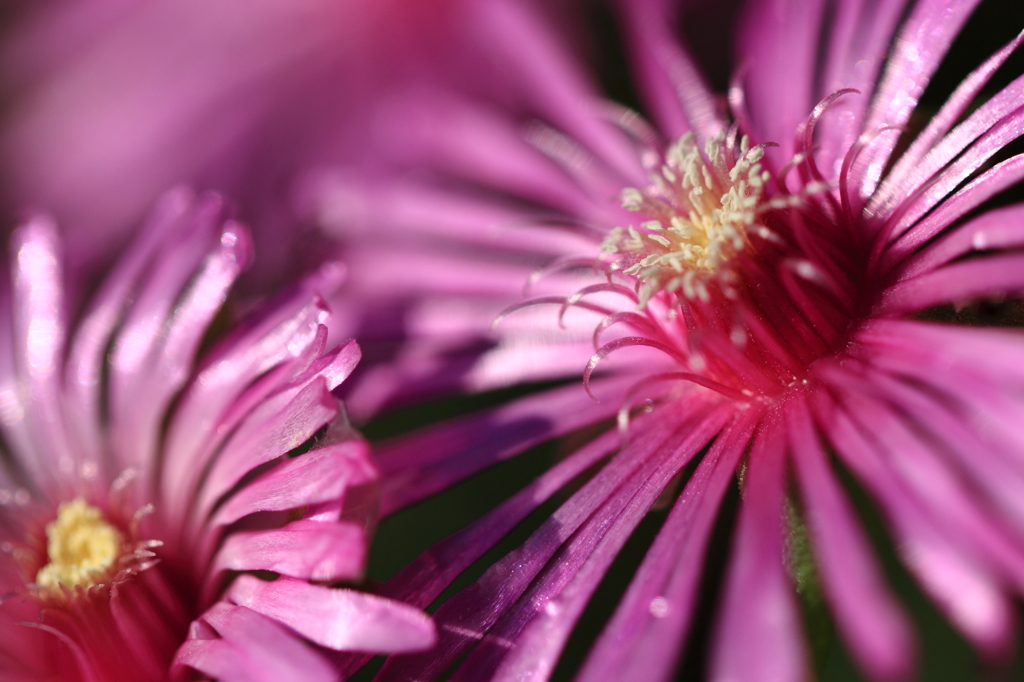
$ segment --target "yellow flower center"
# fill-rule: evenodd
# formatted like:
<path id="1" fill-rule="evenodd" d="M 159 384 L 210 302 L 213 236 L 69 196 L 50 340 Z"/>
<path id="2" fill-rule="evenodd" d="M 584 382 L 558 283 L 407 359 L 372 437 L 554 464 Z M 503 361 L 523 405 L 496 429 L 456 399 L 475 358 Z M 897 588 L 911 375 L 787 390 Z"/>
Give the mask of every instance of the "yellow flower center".
<path id="1" fill-rule="evenodd" d="M 615 228 L 602 243 L 602 253 L 614 259 L 625 273 L 636 276 L 640 283 L 641 308 L 658 291 L 680 292 L 688 298 L 707 299 L 706 277 L 719 272 L 722 265 L 748 244 L 748 231 L 757 224 L 759 211 L 764 200 L 766 181 L 771 177 L 759 162 L 765 153 L 762 146 L 751 148 L 745 136 L 737 149 L 728 149 L 724 133 L 708 140 L 702 155 L 690 132 L 669 147 L 659 173 L 652 175 L 652 185 L 644 191 L 629 187 L 622 194 L 623 208 L 649 217 L 637 227 Z"/>
<path id="2" fill-rule="evenodd" d="M 36 584 L 43 588 L 55 589 L 60 585 L 88 588 L 100 582 L 122 554 L 123 540 L 121 533 L 104 519 L 101 511 L 79 498 L 60 504 L 56 520 L 46 525 L 48 563 L 39 570 L 36 577 Z"/>

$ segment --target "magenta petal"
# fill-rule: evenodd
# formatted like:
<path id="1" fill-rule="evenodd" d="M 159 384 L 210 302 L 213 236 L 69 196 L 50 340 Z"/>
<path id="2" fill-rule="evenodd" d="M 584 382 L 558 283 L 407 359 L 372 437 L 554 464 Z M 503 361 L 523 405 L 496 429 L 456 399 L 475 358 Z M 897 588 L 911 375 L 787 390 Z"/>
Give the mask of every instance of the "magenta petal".
<path id="1" fill-rule="evenodd" d="M 902 198 L 911 194 L 921 182 L 926 181 L 984 130 L 984 119 L 989 118 L 989 125 L 1014 108 L 1013 102 L 1020 99 L 1019 83 L 1015 83 L 1002 91 L 986 103 L 951 134 L 939 142 L 998 69 L 1024 41 L 1024 32 L 994 54 L 964 80 L 900 158 L 880 186 L 868 205 L 868 211 L 873 215 L 885 216 Z M 900 196 L 898 200 L 893 199 L 894 195 Z"/>
<path id="2" fill-rule="evenodd" d="M 732 415 L 732 406 L 716 405 L 705 394 L 693 399 L 681 423 L 667 423 L 654 418 L 643 421 L 646 425 L 620 452 L 536 530 L 527 541 L 490 567 L 481 578 L 449 599 L 434 613 L 440 629 L 439 645 L 428 654 L 390 660 L 382 671 L 381 680 L 400 680 L 414 674 L 421 680 L 435 679 L 471 647 L 479 643 L 481 647 L 473 668 L 463 668 L 464 674 L 473 675 L 497 665 L 508 641 L 515 640 L 518 630 L 537 614 L 537 604 L 551 603 L 572 576 L 558 569 L 563 562 L 550 560 L 564 551 L 566 566 L 579 568 L 596 548 L 603 531 L 650 485 L 660 491 L 667 479 L 660 485 L 649 479 L 651 465 L 658 467 L 658 477 L 665 473 L 660 467 L 675 455 L 707 443 Z M 552 639 L 555 649 L 538 656 L 531 662 L 541 665 L 552 663 L 562 642 Z M 565 610 L 568 624 L 576 617 L 572 609 Z M 670 466 L 672 478 L 679 466 Z M 487 634 L 500 625 L 493 637 Z"/>
<path id="3" fill-rule="evenodd" d="M 577 678 L 578 682 L 602 682 L 609 679 L 626 680 L 639 679 L 668 680 L 682 653 L 679 642 L 683 642 L 692 619 L 699 581 L 704 571 L 704 554 L 723 496 L 734 478 L 736 467 L 752 434 L 758 414 L 743 416 L 719 435 L 677 501 L 610 621 L 593 647 Z"/>
<path id="4" fill-rule="evenodd" d="M 501 539 L 538 506 L 548 499 L 573 478 L 614 451 L 622 439 L 616 432 L 606 432 L 547 471 L 533 483 L 471 525 L 430 548 L 384 585 L 383 594 L 425 608 L 431 604 L 454 579 Z"/>
<path id="5" fill-rule="evenodd" d="M 811 532 L 814 553 L 827 598 L 835 614 L 841 632 L 861 666 L 879 680 L 907 679 L 913 670 L 914 644 L 909 622 L 886 587 L 868 544 L 855 519 L 853 511 L 843 495 L 811 423 L 807 404 L 797 397 L 788 403 L 786 412 L 793 461 L 805 506 L 806 519 Z"/>
<path id="6" fill-rule="evenodd" d="M 879 307 L 882 314 L 893 316 L 915 312 L 945 303 L 958 303 L 967 302 L 987 296 L 999 296 L 1024 292 L 1024 256 L 1018 253 L 986 257 L 951 264 L 934 271 L 901 281 L 887 290 Z"/>
<path id="7" fill-rule="evenodd" d="M 646 99 L 662 132 L 670 139 L 675 139 L 692 129 L 700 140 L 709 139 L 726 125 L 716 111 L 714 96 L 693 60 L 671 33 L 671 17 L 661 15 L 669 13 L 649 2 L 623 2 L 623 15 L 626 25 L 625 33 L 634 62 L 636 75 Z"/>
<path id="8" fill-rule="evenodd" d="M 375 452 L 382 474 L 382 514 L 387 514 L 416 502 L 494 462 L 507 458 L 535 444 L 614 415 L 620 407 L 621 394 L 634 380 L 629 377 L 593 383 L 594 391 L 603 397 L 603 402 L 595 403 L 579 385 L 566 386 L 524 398 L 482 415 L 471 415 L 380 446 Z"/>
<path id="9" fill-rule="evenodd" d="M 365 561 L 367 537 L 364 530 L 359 525 L 348 523 L 330 523 L 308 520 L 298 520 L 276 530 L 237 532 L 230 535 L 218 551 L 209 574 L 211 580 L 219 581 L 224 570 L 247 571 L 265 570 L 294 578 L 316 581 L 352 580 L 361 576 Z"/>
<path id="10" fill-rule="evenodd" d="M 140 237 L 117 263 L 104 280 L 92 306 L 87 312 L 79 326 L 69 352 L 65 380 L 69 400 L 65 401 L 65 412 L 80 446 L 98 457 L 104 448 L 101 442 L 103 438 L 98 419 L 104 409 L 101 405 L 103 380 L 107 356 L 105 351 L 115 332 L 124 309 L 131 301 L 131 290 L 164 242 L 186 220 L 194 207 L 195 195 L 187 189 L 179 188 L 164 193 L 151 215 L 140 231 Z"/>
<path id="11" fill-rule="evenodd" d="M 316 644 L 335 650 L 397 653 L 421 650 L 432 646 L 435 640 L 434 625 L 424 613 L 407 605 L 351 590 L 329 588 L 283 577 L 271 582 L 263 581 L 249 575 L 240 575 L 227 592 L 229 600 L 283 623 Z"/>
<path id="12" fill-rule="evenodd" d="M 704 422 L 694 425 L 689 436 L 672 451 L 661 451 L 659 460 L 650 463 L 638 488 L 630 490 L 629 480 L 622 486 L 629 503 L 621 510 L 607 516 L 605 508 L 595 514 L 559 552 L 555 559 L 513 608 L 508 611 L 489 633 L 483 643 L 470 654 L 452 679 L 467 682 L 477 679 L 481 672 L 497 664 L 497 669 L 491 679 L 497 682 L 513 682 L 524 679 L 541 679 L 550 674 L 564 645 L 593 592 L 633 530 L 677 472 L 706 446 L 709 432 L 717 435 L 732 411 L 721 410 L 710 414 Z M 499 643 L 515 640 L 516 646 L 509 651 Z"/>
<path id="13" fill-rule="evenodd" d="M 783 552 L 784 436 L 781 420 L 777 416 L 763 422 L 752 446 L 743 488 L 743 496 L 720 619 L 716 628 L 712 670 L 714 679 L 750 682 L 797 681 L 807 678 L 806 655 L 791 582 L 786 572 Z"/>
<path id="14" fill-rule="evenodd" d="M 907 280 L 919 275 L 932 271 L 952 261 L 973 251 L 1002 250 L 1012 249 L 1024 245 L 1024 231 L 1019 227 L 1024 216 L 1024 207 L 1019 205 L 990 211 L 966 223 L 955 228 L 915 255 L 898 273 L 900 280 Z"/>
<path id="15" fill-rule="evenodd" d="M 881 464 L 875 443 L 871 443 L 847 415 L 832 408 L 821 408 L 820 421 L 830 424 L 833 443 L 844 462 L 876 497 L 886 513 L 906 565 L 955 625 L 982 650 L 996 654 L 1004 652 L 1014 636 L 1015 620 L 1010 602 L 1001 591 L 991 571 L 950 541 L 946 532 L 914 503 Z"/>
<path id="16" fill-rule="evenodd" d="M 883 256 L 881 271 L 886 272 L 900 262 L 914 263 L 914 252 L 936 235 L 979 206 L 992 197 L 1024 180 L 1024 155 L 1017 155 L 998 164 L 970 182 L 954 194 L 948 197 L 931 212 L 892 241 Z"/>
<path id="17" fill-rule="evenodd" d="M 873 130 L 888 125 L 901 127 L 906 124 L 939 63 L 945 54 L 979 0 L 926 0 L 915 4 L 899 32 L 895 44 L 899 47 L 889 59 L 862 129 Z M 865 155 L 865 162 L 875 169 L 867 181 L 876 182 L 897 140 L 893 137 L 873 146 Z M 868 186 L 865 193 L 870 193 L 874 187 Z"/>
<path id="18" fill-rule="evenodd" d="M 956 187 L 984 166 L 987 161 L 1024 133 L 1024 105 L 1019 105 L 1019 93 L 1014 93 L 1014 97 L 1003 109 L 1011 109 L 1004 115 L 991 121 L 984 121 L 985 130 L 963 145 L 967 148 L 933 178 L 922 178 L 920 189 L 901 200 L 899 213 L 889 221 L 889 228 L 897 234 L 902 233 L 954 191 Z M 1024 77 L 1022 77 L 1017 91 L 1024 92 Z M 1002 114 L 1001 110 L 992 115 Z"/>
<path id="19" fill-rule="evenodd" d="M 183 262 L 170 261 L 170 282 L 158 278 L 150 285 L 160 293 L 149 296 L 145 290 L 131 311 L 140 321 L 119 333 L 111 364 L 110 389 L 111 445 L 122 466 L 136 466 L 144 479 L 149 477 L 149 468 L 157 459 L 152 434 L 158 431 L 169 403 L 189 377 L 194 356 L 207 326 L 224 302 L 226 294 L 250 258 L 251 247 L 247 231 L 240 225 L 228 222 L 220 230 L 220 248 L 207 256 L 192 275 L 196 264 L 189 253 Z M 187 235 L 204 246 L 203 235 Z M 192 277 L 186 288 L 184 281 L 177 281 L 182 275 Z"/>
<path id="20" fill-rule="evenodd" d="M 817 31 L 825 5 L 820 1 L 801 3 L 788 0 L 768 0 L 763 2 L 747 4 L 738 30 L 737 45 L 742 46 L 738 71 L 741 77 L 746 109 L 751 112 L 752 119 L 749 123 L 756 142 L 774 142 L 783 146 L 784 157 L 788 158 L 797 151 L 793 143 L 798 126 L 804 121 L 817 102 L 813 100 L 811 65 L 816 63 Z"/>
<path id="21" fill-rule="evenodd" d="M 348 441 L 314 450 L 300 457 L 289 459 L 263 474 L 244 487 L 219 508 L 208 526 L 213 528 L 229 524 L 249 514 L 261 511 L 284 511 L 339 498 L 350 487 L 361 485 L 376 479 L 376 473 L 369 461 L 367 444 L 362 441 Z"/>
<path id="22" fill-rule="evenodd" d="M 286 454 L 306 442 L 322 427 L 332 420 L 338 413 L 337 401 L 328 390 L 323 379 L 319 377 L 308 383 L 300 392 L 286 392 L 268 399 L 249 415 L 239 428 L 237 434 L 227 442 L 202 482 L 202 487 L 194 508 L 199 518 L 204 518 L 213 504 L 251 470 Z"/>
<path id="23" fill-rule="evenodd" d="M 318 277 L 297 287 L 288 297 L 257 320 L 241 328 L 220 343 L 207 355 L 195 381 L 189 386 L 168 428 L 166 448 L 178 454 L 164 464 L 162 492 L 165 498 L 174 499 L 175 492 L 190 487 L 189 481 L 197 469 L 205 468 L 207 460 L 221 445 L 223 439 L 254 406 L 294 378 L 296 372 L 308 368 L 327 341 L 320 324 L 326 316 L 323 302 L 314 294 L 321 285 L 329 289 L 337 285 L 341 273 L 330 267 Z"/>
<path id="24" fill-rule="evenodd" d="M 244 607 L 219 602 L 202 615 L 202 620 L 217 631 L 220 637 L 196 638 L 202 629 L 193 625 L 193 636 L 179 648 L 172 666 L 172 673 L 185 676 L 184 667 L 192 668 L 219 680 L 245 682 L 280 682 L 284 680 L 335 681 L 337 676 L 328 660 L 275 621 Z"/>

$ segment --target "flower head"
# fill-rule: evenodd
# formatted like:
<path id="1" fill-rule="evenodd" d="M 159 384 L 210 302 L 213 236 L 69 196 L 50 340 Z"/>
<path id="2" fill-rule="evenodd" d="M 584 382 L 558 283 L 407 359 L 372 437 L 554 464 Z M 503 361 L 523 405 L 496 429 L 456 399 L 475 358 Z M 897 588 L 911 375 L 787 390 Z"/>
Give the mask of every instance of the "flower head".
<path id="1" fill-rule="evenodd" d="M 397 366 L 422 367 L 423 381 L 479 389 L 516 381 L 583 376 L 584 386 L 559 386 L 395 440 L 381 449 L 387 514 L 537 443 L 587 429 L 588 441 L 484 517 L 431 549 L 385 586 L 385 592 L 424 606 L 540 505 L 566 488 L 564 500 L 528 539 L 436 609 L 441 644 L 432 654 L 391 659 L 380 679 L 434 679 L 454 665 L 454 679 L 546 679 L 605 573 L 648 511 L 667 498 L 672 507 L 621 600 L 578 672 L 577 680 L 671 679 L 695 622 L 702 586 L 720 584 L 706 673 L 714 680 L 801 680 L 809 675 L 800 600 L 817 591 L 856 661 L 875 679 L 905 678 L 914 666 L 913 631 L 874 556 L 847 489 L 847 473 L 881 511 L 907 570 L 965 637 L 988 656 L 1005 653 L 1014 635 L 1014 600 L 1024 588 L 1024 525 L 1020 434 L 1023 339 L 1018 331 L 937 322 L 945 308 L 1019 297 L 1023 289 L 1021 206 L 987 210 L 986 201 L 1021 179 L 1021 158 L 996 156 L 1023 131 L 1020 78 L 969 112 L 984 85 L 1024 38 L 1017 37 L 974 71 L 905 149 L 897 143 L 922 92 L 974 3 L 886 3 L 876 12 L 857 4 L 766 2 L 751 2 L 741 27 L 741 65 L 729 94 L 730 115 L 722 116 L 661 2 L 621 3 L 627 41 L 656 130 L 631 111 L 598 102 L 548 33 L 522 4 L 498 1 L 506 27 L 552 64 L 534 83 L 550 105 L 527 125 L 497 104 L 434 92 L 417 94 L 422 111 L 437 111 L 428 136 L 411 131 L 399 146 L 404 157 L 432 169 L 410 182 L 450 212 L 401 233 L 417 250 L 415 312 L 407 329 L 413 343 Z M 735 481 L 740 494 L 722 583 L 706 579 L 704 558 Z M 487 351 L 467 343 L 498 311 L 483 304 L 512 296 L 524 279 L 531 296 L 501 312 Z M 459 375 L 438 370 L 453 348 L 478 353 Z M 401 288 L 403 271 L 387 266 L 375 282 Z M 527 278 L 523 269 L 547 255 L 551 261 Z M 448 138 L 436 132 L 446 120 L 456 131 Z M 354 249 L 378 249 L 368 237 Z"/>
<path id="2" fill-rule="evenodd" d="M 374 526 L 376 473 L 364 442 L 347 424 L 342 408 L 331 392 L 359 362 L 359 347 L 350 340 L 328 350 L 327 311 L 317 292 L 337 286 L 339 268 L 326 268 L 202 351 L 232 284 L 251 256 L 244 227 L 224 218 L 221 199 L 175 191 L 166 195 L 138 239 L 126 251 L 78 323 L 69 327 L 56 230 L 45 218 L 32 219 L 16 233 L 12 285 L 5 298 L 0 420 L 7 449 L 0 472 L 1 671 L 11 679 L 154 680 L 185 676 L 189 669 L 219 679 L 333 679 L 331 657 L 337 650 L 400 651 L 427 647 L 433 638 L 432 625 L 420 611 L 348 588 L 362 576 L 368 534 Z"/>

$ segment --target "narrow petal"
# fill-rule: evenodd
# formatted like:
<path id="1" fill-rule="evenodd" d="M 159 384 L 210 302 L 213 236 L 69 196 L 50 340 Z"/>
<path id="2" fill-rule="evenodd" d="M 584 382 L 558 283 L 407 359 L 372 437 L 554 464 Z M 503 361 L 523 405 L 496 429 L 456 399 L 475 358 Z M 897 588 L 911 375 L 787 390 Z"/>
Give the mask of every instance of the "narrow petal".
<path id="1" fill-rule="evenodd" d="M 362 441 L 348 441 L 314 450 L 302 456 L 289 459 L 258 477 L 230 498 L 217 511 L 209 524 L 209 528 L 227 525 L 250 514 L 261 511 L 284 511 L 334 499 L 343 495 L 348 488 L 368 483 L 376 479 L 376 473 L 369 461 L 367 444 Z"/>
<path id="2" fill-rule="evenodd" d="M 987 127 L 984 122 L 987 118 L 990 124 L 1012 110 L 1012 102 L 1020 99 L 1020 78 L 986 102 L 949 136 L 939 142 L 959 118 L 989 80 L 1024 40 L 1024 32 L 994 54 L 966 78 L 931 119 L 925 129 L 916 137 L 907 151 L 901 155 L 872 198 L 867 208 L 871 215 L 888 215 L 884 205 L 890 210 L 899 201 L 892 201 L 894 195 L 909 196 L 919 183 L 927 180 Z"/>
<path id="3" fill-rule="evenodd" d="M 885 585 L 878 567 L 872 558 L 872 551 L 856 521 L 854 513 L 829 466 L 828 459 L 812 426 L 808 409 L 802 397 L 796 397 L 788 404 L 786 413 L 793 461 L 806 511 L 815 556 L 827 599 L 835 614 L 841 632 L 861 666 L 879 680 L 907 679 L 913 670 L 915 648 L 910 623 Z"/>
<path id="4" fill-rule="evenodd" d="M 172 673 L 183 675 L 186 666 L 225 682 L 279 682 L 283 680 L 309 680 L 313 682 L 327 682 L 336 680 L 336 675 L 328 660 L 298 638 L 279 623 L 242 606 L 232 606 L 225 602 L 219 602 L 202 615 L 202 620 L 216 630 L 220 638 L 190 638 L 179 648 L 172 666 Z M 193 627 L 193 632 L 198 634 L 199 628 Z"/>
<path id="5" fill-rule="evenodd" d="M 439 645 L 428 655 L 391 659 L 382 671 L 382 680 L 400 680 L 414 674 L 423 681 L 435 679 L 470 648 L 483 640 L 482 665 L 494 666 L 510 639 L 497 632 L 492 639 L 487 634 L 511 608 L 516 612 L 504 624 L 513 627 L 525 625 L 525 619 L 538 611 L 524 595 L 555 555 L 576 538 L 569 564 L 578 567 L 590 554 L 601 533 L 575 533 L 593 519 L 595 523 L 611 523 L 648 482 L 649 467 L 656 466 L 677 451 L 688 450 L 696 443 L 705 443 L 721 428 L 731 415 L 731 407 L 721 405 L 713 409 L 706 407 L 691 413 L 680 423 L 667 423 L 656 418 L 646 420 L 647 428 L 637 428 L 638 433 L 617 455 L 537 529 L 526 542 L 491 566 L 480 579 L 445 602 L 434 614 L 440 629 Z M 546 572 L 541 589 L 559 590 L 569 576 L 554 568 Z M 536 659 L 538 664 L 553 663 L 549 654 Z M 548 602 L 549 597 L 542 595 L 540 603 Z"/>
<path id="6" fill-rule="evenodd" d="M 888 289 L 884 294 L 879 309 L 880 314 L 894 316 L 921 311 L 930 307 L 946 303 L 960 304 L 986 297 L 996 297 L 1017 294 L 1024 290 L 1024 257 L 1019 252 L 958 262 L 928 273 L 901 281 Z"/>
<path id="7" fill-rule="evenodd" d="M 717 433 L 724 425 L 720 415 L 712 413 L 707 424 L 697 424 L 692 437 L 681 443 L 675 451 L 660 453 L 660 461 L 650 463 L 644 473 L 646 479 L 639 488 L 629 494 L 627 505 L 612 517 L 595 514 L 562 549 L 513 609 L 509 610 L 467 658 L 453 679 L 466 681 L 477 679 L 480 673 L 498 667 L 490 678 L 496 682 L 511 682 L 524 679 L 542 680 L 549 677 L 570 634 L 593 592 L 631 533 L 675 475 L 707 445 L 708 432 Z M 509 650 L 503 643 L 514 640 L 515 646 Z"/>
<path id="8" fill-rule="evenodd" d="M 951 621 L 983 651 L 996 654 L 1006 651 L 1015 636 L 1015 617 L 1010 602 L 1001 592 L 992 572 L 950 542 L 944 529 L 937 527 L 933 519 L 919 509 L 880 463 L 876 444 L 870 441 L 847 415 L 831 406 L 816 407 L 820 414 L 818 420 L 829 424 L 834 446 L 845 464 L 876 498 L 885 512 L 904 563 Z"/>
<path id="9" fill-rule="evenodd" d="M 977 4 L 979 0 L 925 0 L 915 4 L 896 38 L 896 47 L 885 68 L 863 128 L 868 131 L 887 125 L 901 127 L 906 124 L 932 76 L 958 33 Z M 866 152 L 864 161 L 870 168 L 863 191 L 866 196 L 872 192 L 897 141 L 894 137 L 882 138 Z"/>
<path id="10" fill-rule="evenodd" d="M 914 251 L 964 216 L 1001 192 L 1017 184 L 1024 179 L 1024 155 L 1017 155 L 1000 163 L 976 178 L 947 198 L 930 213 L 891 242 L 883 256 L 881 272 L 887 272 L 898 264 L 912 258 Z"/>
<path id="11" fill-rule="evenodd" d="M 756 416 L 744 415 L 718 436 L 674 506 L 610 621 L 593 647 L 577 679 L 581 682 L 602 682 L 609 679 L 662 681 L 670 679 L 682 652 L 679 643 L 684 641 L 693 616 L 699 581 L 704 571 L 704 555 L 720 505 L 756 425 Z"/>
<path id="12" fill-rule="evenodd" d="M 56 482 L 74 472 L 77 464 L 70 455 L 76 451 L 68 441 L 62 420 L 59 385 L 65 338 L 62 271 L 56 227 L 50 220 L 40 217 L 29 222 L 15 233 L 11 243 L 15 254 L 13 278 L 14 286 L 13 299 L 14 347 L 18 373 L 27 393 L 24 398 L 32 407 L 23 412 L 30 439 L 24 442 L 29 448 L 19 462 L 30 469 L 34 481 L 57 491 Z"/>
<path id="13" fill-rule="evenodd" d="M 901 281 L 932 271 L 974 251 L 1002 250 L 1011 250 L 1024 244 L 1024 231 L 1020 227 L 1024 214 L 1024 206 L 1019 205 L 989 211 L 947 233 L 908 260 L 906 266 L 897 272 Z"/>
<path id="14" fill-rule="evenodd" d="M 621 405 L 621 395 L 634 380 L 631 376 L 592 383 L 594 392 L 604 398 L 602 403 L 595 403 L 578 384 L 550 390 L 518 400 L 484 414 L 456 419 L 426 431 L 383 444 L 375 451 L 382 475 L 382 513 L 386 515 L 422 499 L 494 463 L 515 455 L 538 443 L 614 416 Z"/>
<path id="15" fill-rule="evenodd" d="M 241 532 L 231 534 L 217 553 L 208 580 L 219 583 L 224 571 L 270 571 L 293 578 L 317 581 L 333 581 L 352 580 L 361 576 L 365 564 L 367 539 L 364 530 L 356 524 L 298 520 L 276 530 Z"/>
<path id="16" fill-rule="evenodd" d="M 317 377 L 297 393 L 285 392 L 266 400 L 240 425 L 236 435 L 227 442 L 204 479 L 193 512 L 197 518 L 204 519 L 213 504 L 250 471 L 287 453 L 303 444 L 338 414 L 338 404 L 322 378 Z M 179 499 L 188 499 L 186 490 L 179 493 Z"/>
<path id="17" fill-rule="evenodd" d="M 784 435 L 779 417 L 769 417 L 755 437 L 743 486 L 743 496 L 729 570 L 724 589 L 725 596 L 716 630 L 712 666 L 712 679 L 751 682 L 806 679 L 806 654 L 791 582 L 786 572 L 783 551 L 783 498 L 785 482 Z"/>
<path id="18" fill-rule="evenodd" d="M 335 650 L 399 653 L 421 650 L 433 645 L 435 638 L 433 622 L 420 611 L 401 603 L 350 590 L 329 588 L 283 577 L 268 583 L 246 574 L 238 577 L 228 590 L 227 596 L 232 602 L 249 608 L 289 627 L 316 644 Z"/>
<path id="19" fill-rule="evenodd" d="M 671 32 L 669 16 L 652 2 L 622 2 L 621 5 L 627 39 L 637 80 L 661 132 L 670 140 L 677 139 L 692 129 L 700 140 L 707 140 L 726 126 L 716 111 L 714 95 L 691 57 Z"/>

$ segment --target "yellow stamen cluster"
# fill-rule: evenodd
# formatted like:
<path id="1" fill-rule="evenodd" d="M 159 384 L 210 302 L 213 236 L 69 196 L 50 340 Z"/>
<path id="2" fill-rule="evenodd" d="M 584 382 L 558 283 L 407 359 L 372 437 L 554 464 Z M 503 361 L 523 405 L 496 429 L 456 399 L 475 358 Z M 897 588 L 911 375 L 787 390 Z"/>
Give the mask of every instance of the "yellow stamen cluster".
<path id="1" fill-rule="evenodd" d="M 721 266 L 748 244 L 748 233 L 758 218 L 758 208 L 764 200 L 765 184 L 770 176 L 759 163 L 764 153 L 763 147 L 749 148 L 749 140 L 743 136 L 734 164 L 728 161 L 733 154 L 726 147 L 724 133 L 708 139 L 703 156 L 688 132 L 669 148 L 659 173 L 652 176 L 652 185 L 646 192 L 629 187 L 622 194 L 623 208 L 649 217 L 637 227 L 615 228 L 602 244 L 602 254 L 615 258 L 626 274 L 635 275 L 640 282 L 641 307 L 658 291 L 681 292 L 688 298 L 708 299 L 707 276 L 721 271 Z"/>
<path id="2" fill-rule="evenodd" d="M 46 526 L 48 563 L 39 570 L 36 576 L 36 584 L 45 589 L 57 589 L 59 585 L 88 588 L 101 582 L 123 553 L 124 542 L 121 533 L 104 519 L 102 512 L 79 497 L 72 501 L 59 504 L 57 518 Z"/>

